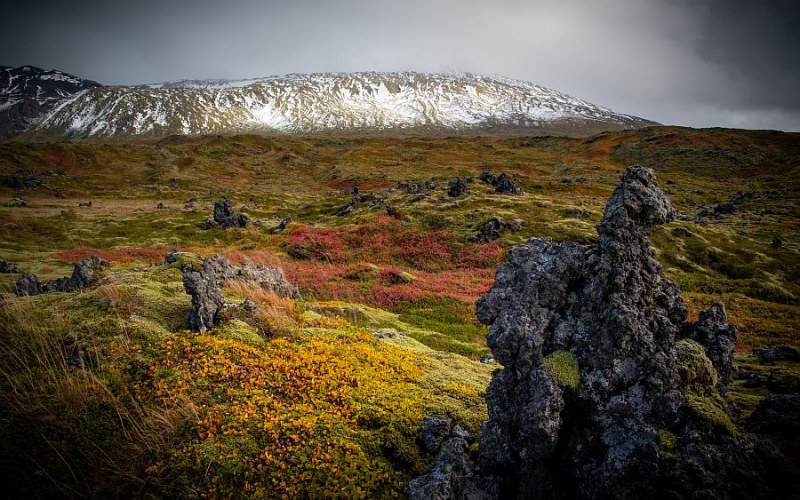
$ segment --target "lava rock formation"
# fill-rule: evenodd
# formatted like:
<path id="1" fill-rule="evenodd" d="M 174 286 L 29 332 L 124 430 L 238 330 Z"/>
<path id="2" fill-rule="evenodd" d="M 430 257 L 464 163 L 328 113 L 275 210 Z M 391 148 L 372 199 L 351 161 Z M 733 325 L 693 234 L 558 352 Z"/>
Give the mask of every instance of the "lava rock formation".
<path id="1" fill-rule="evenodd" d="M 257 283 L 264 289 L 272 292 L 281 297 L 301 298 L 297 287 L 286 280 L 281 270 L 260 265 L 255 265 L 247 263 L 240 267 L 233 265 L 223 257 L 215 255 L 202 260 L 202 265 L 198 268 L 191 263 L 185 263 L 182 268 L 183 276 L 183 283 L 186 293 L 192 295 L 192 308 L 187 316 L 188 325 L 193 331 L 204 332 L 212 328 L 217 324 L 220 314 L 226 307 L 222 294 L 222 285 L 224 281 L 249 281 Z M 167 261 L 171 258 L 168 254 Z"/>
<path id="2" fill-rule="evenodd" d="M 99 271 L 110 266 L 110 263 L 97 256 L 90 256 L 75 265 L 71 276 L 45 282 L 41 282 L 35 274 L 28 273 L 23 275 L 16 281 L 15 288 L 16 295 L 21 296 L 30 296 L 53 292 L 71 292 L 81 288 L 85 288 L 97 280 Z"/>
<path id="3" fill-rule="evenodd" d="M 629 166 L 607 204 L 595 244 L 561 243 L 535 238 L 510 250 L 507 262 L 497 269 L 495 286 L 477 304 L 478 319 L 491 327 L 486 341 L 503 369 L 496 371 L 487 393 L 489 419 L 483 426 L 477 458 L 465 468 L 466 450 L 461 447 L 438 456 L 434 470 L 412 482 L 411 498 L 761 498 L 770 496 L 780 473 L 779 454 L 767 437 L 743 432 L 734 425 L 723 389 L 733 375 L 732 353 L 737 329 L 727 323 L 723 304 L 717 302 L 694 323 L 686 323 L 687 308 L 675 283 L 662 278 L 660 264 L 653 258 L 649 238 L 654 226 L 673 220 L 673 208 L 648 167 Z"/>
<path id="4" fill-rule="evenodd" d="M 221 228 L 225 229 L 230 228 L 241 228 L 246 227 L 248 223 L 247 215 L 235 213 L 227 198 L 214 202 L 213 219 L 207 218 L 204 224 L 205 229 L 210 229 Z"/>

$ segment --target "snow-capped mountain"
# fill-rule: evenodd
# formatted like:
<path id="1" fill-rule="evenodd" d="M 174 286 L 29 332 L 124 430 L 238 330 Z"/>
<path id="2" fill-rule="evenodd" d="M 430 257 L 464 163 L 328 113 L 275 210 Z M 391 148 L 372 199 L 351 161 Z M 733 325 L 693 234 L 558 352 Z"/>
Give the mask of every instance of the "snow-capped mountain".
<path id="1" fill-rule="evenodd" d="M 0 141 L 24 131 L 34 125 L 58 104 L 83 90 L 101 86 L 96 82 L 86 80 L 55 70 L 48 71 L 32 66 L 24 66 L 16 68 L 0 66 Z"/>
<path id="2" fill-rule="evenodd" d="M 175 134 L 189 135 L 242 132 L 271 133 L 279 132 L 298 133 L 333 131 L 417 131 L 443 130 L 454 131 L 516 128 L 575 134 L 588 134 L 603 130 L 646 126 L 653 123 L 639 118 L 620 114 L 568 95 L 526 82 L 497 77 L 487 77 L 468 74 L 426 74 L 406 72 L 290 75 L 237 81 L 214 80 L 204 81 L 191 80 L 130 87 L 111 86 L 86 89 L 67 97 L 44 116 L 26 135 L 32 138 L 105 138 L 160 137 Z"/>

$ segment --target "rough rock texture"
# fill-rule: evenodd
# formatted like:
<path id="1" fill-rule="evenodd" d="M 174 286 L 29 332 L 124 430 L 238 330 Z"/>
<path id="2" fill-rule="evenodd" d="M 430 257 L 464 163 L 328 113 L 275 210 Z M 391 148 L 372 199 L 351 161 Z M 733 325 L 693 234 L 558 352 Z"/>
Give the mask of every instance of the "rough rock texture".
<path id="1" fill-rule="evenodd" d="M 216 326 L 220 314 L 226 307 L 222 295 L 222 285 L 224 281 L 250 281 L 258 283 L 263 289 L 271 291 L 281 297 L 300 298 L 299 291 L 297 287 L 286 280 L 281 270 L 260 265 L 246 264 L 241 267 L 235 266 L 219 255 L 202 259 L 202 266 L 199 270 L 190 263 L 184 264 L 182 271 L 184 288 L 186 292 L 192 296 L 192 308 L 187 316 L 187 322 L 191 330 L 203 332 Z"/>
<path id="2" fill-rule="evenodd" d="M 407 194 L 418 194 L 435 189 L 438 185 L 432 181 L 423 181 L 418 183 L 404 182 L 398 183 L 396 187 L 400 190 Z"/>
<path id="3" fill-rule="evenodd" d="M 758 358 L 761 364 L 771 364 L 777 361 L 800 361 L 800 351 L 791 346 L 785 345 L 770 345 L 763 348 L 759 348 L 752 351 L 754 356 Z"/>
<path id="4" fill-rule="evenodd" d="M 292 218 L 288 217 L 284 217 L 286 218 L 282 218 L 278 224 L 269 230 L 270 234 L 274 234 L 278 233 L 282 231 L 292 222 Z"/>
<path id="5" fill-rule="evenodd" d="M 42 293 L 42 284 L 36 275 L 31 273 L 27 273 L 18 278 L 15 284 L 15 293 L 19 296 L 33 296 Z"/>
<path id="6" fill-rule="evenodd" d="M 477 241 L 486 242 L 498 239 L 503 231 L 508 230 L 515 232 L 521 230 L 523 223 L 520 219 L 516 219 L 509 221 L 504 220 L 498 217 L 493 217 L 480 226 L 476 235 Z"/>
<path id="7" fill-rule="evenodd" d="M 495 176 L 486 170 L 479 175 L 479 180 L 480 180 L 495 187 L 495 192 L 503 194 L 522 194 L 522 190 L 517 187 L 513 179 L 509 174 L 502 172 L 499 176 Z"/>
<path id="8" fill-rule="evenodd" d="M 344 205 L 339 208 L 335 213 L 335 215 L 341 217 L 349 214 L 353 211 L 356 206 L 369 200 L 373 196 L 369 194 L 364 194 L 359 192 L 358 188 L 354 188 L 351 200 Z"/>
<path id="9" fill-rule="evenodd" d="M 463 498 L 478 499 L 491 497 L 478 486 L 479 477 L 476 473 L 476 468 L 469 456 L 469 433 L 455 423 L 449 416 L 437 417 L 428 417 L 424 420 L 422 430 L 423 446 L 427 452 L 437 454 L 436 460 L 433 466 L 426 474 L 411 481 L 408 490 L 410 499 L 417 500 Z"/>
<path id="10" fill-rule="evenodd" d="M 87 287 L 96 281 L 98 272 L 102 269 L 110 266 L 109 262 L 97 256 L 91 256 L 75 264 L 71 277 L 65 277 L 46 282 L 41 282 L 36 275 L 28 273 L 20 277 L 16 282 L 15 291 L 18 296 L 29 296 L 52 292 L 70 292 L 78 289 Z"/>
<path id="11" fill-rule="evenodd" d="M 494 186 L 496 183 L 496 176 L 490 172 L 488 171 L 483 171 L 478 177 L 479 180 L 483 182 Z"/>
<path id="12" fill-rule="evenodd" d="M 481 488 L 490 495 L 505 498 L 768 498 L 775 480 L 769 474 L 780 471 L 779 455 L 767 438 L 738 432 L 729 416 L 729 407 L 715 382 L 728 380 L 732 369 L 730 348 L 737 331 L 725 322 L 724 308 L 716 304 L 695 324 L 685 324 L 687 309 L 675 283 L 661 278 L 661 267 L 651 254 L 649 237 L 654 226 L 672 220 L 674 210 L 648 167 L 629 166 L 607 205 L 598 229 L 599 241 L 592 245 L 536 239 L 510 250 L 507 263 L 498 268 L 493 289 L 477 303 L 477 317 L 491 327 L 486 341 L 503 369 L 496 371 L 487 393 L 489 419 L 482 431 L 478 461 Z"/>
<path id="13" fill-rule="evenodd" d="M 3 259 L 0 259 L 0 273 L 7 274 L 14 274 L 19 272 L 18 267 L 14 263 L 7 261 Z"/>
<path id="14" fill-rule="evenodd" d="M 225 229 L 230 228 L 242 228 L 247 226 L 248 220 L 247 216 L 243 214 L 236 214 L 227 199 L 223 199 L 214 203 L 213 220 L 206 218 L 205 225 L 205 229 L 221 228 Z"/>
<path id="15" fill-rule="evenodd" d="M 728 323 L 724 304 L 718 301 L 713 303 L 709 310 L 700 313 L 698 322 L 691 324 L 685 324 L 682 335 L 696 341 L 705 348 L 708 357 L 713 364 L 718 376 L 718 384 L 724 388 L 736 377 L 736 369 L 733 363 L 733 354 L 738 333 L 736 326 Z"/>
<path id="16" fill-rule="evenodd" d="M 449 437 L 454 425 L 453 419 L 448 416 L 429 416 L 425 418 L 422 427 L 422 444 L 426 452 L 431 453 L 437 453 L 441 447 L 442 443 Z"/>
<path id="17" fill-rule="evenodd" d="M 765 398 L 751 415 L 748 422 L 748 429 L 757 432 L 780 432 L 795 433 L 800 431 L 800 393 L 794 393 L 792 394 L 771 394 Z"/>
<path id="18" fill-rule="evenodd" d="M 467 180 L 463 178 L 458 178 L 448 182 L 448 196 L 453 197 L 458 197 L 466 195 L 468 190 Z"/>
<path id="19" fill-rule="evenodd" d="M 509 194 L 513 194 L 517 195 L 522 194 L 522 190 L 517 187 L 512 177 L 508 173 L 503 172 L 496 178 L 494 184 L 496 193 Z"/>

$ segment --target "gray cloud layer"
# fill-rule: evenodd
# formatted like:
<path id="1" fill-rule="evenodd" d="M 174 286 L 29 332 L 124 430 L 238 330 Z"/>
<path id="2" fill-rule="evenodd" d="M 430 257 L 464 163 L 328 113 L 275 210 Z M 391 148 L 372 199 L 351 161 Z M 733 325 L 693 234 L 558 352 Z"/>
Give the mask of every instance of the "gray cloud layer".
<path id="1" fill-rule="evenodd" d="M 328 71 L 465 71 L 523 79 L 566 92 L 616 110 L 670 124 L 800 130 L 800 10 L 787 0 L 392 0 L 248 0 L 221 2 L 206 0 L 140 0 L 136 2 L 80 1 L 12 1 L 3 4 L 4 29 L 0 33 L 0 65 L 32 65 L 59 69 L 108 84 L 136 84 L 188 78 L 234 78 Z"/>

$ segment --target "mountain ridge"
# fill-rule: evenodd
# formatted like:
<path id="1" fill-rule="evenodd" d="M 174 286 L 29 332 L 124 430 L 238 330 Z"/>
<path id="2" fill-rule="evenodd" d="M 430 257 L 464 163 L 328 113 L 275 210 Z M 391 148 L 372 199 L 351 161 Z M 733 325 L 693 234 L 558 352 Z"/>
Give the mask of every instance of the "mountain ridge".
<path id="1" fill-rule="evenodd" d="M 332 132 L 400 133 L 413 131 L 466 133 L 507 131 L 517 129 L 530 133 L 561 135 L 587 135 L 606 130 L 637 128 L 656 124 L 642 118 L 621 114 L 570 95 L 527 82 L 503 77 L 490 77 L 464 73 L 360 72 L 295 74 L 239 80 L 188 80 L 131 86 L 84 85 L 79 91 L 68 94 L 38 117 L 30 120 L 32 124 L 20 138 L 28 140 L 73 139 L 161 138 L 171 135 L 203 135 L 225 133 L 316 133 Z"/>
<path id="2" fill-rule="evenodd" d="M 28 65 L 15 68 L 6 66 L 0 66 L 0 140 L 15 136 L 34 126 L 50 111 L 65 100 L 86 89 L 101 86 L 99 83 L 81 78 L 56 70 L 48 70 Z"/>

